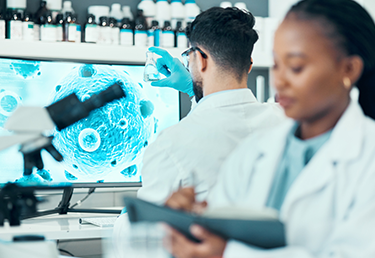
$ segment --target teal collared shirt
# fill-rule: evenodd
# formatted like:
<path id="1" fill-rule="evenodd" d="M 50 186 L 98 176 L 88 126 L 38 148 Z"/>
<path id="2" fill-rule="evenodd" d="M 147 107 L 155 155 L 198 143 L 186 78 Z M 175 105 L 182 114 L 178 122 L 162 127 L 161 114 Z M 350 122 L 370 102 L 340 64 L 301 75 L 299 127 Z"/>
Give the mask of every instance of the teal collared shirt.
<path id="1" fill-rule="evenodd" d="M 287 136 L 287 140 L 283 156 L 276 172 L 271 190 L 267 202 L 266 206 L 272 208 L 280 210 L 286 195 L 289 189 L 299 174 L 323 145 L 327 142 L 331 135 L 332 130 L 313 138 L 306 140 L 302 140 L 296 136 L 300 124 L 295 124 L 295 125 Z"/>

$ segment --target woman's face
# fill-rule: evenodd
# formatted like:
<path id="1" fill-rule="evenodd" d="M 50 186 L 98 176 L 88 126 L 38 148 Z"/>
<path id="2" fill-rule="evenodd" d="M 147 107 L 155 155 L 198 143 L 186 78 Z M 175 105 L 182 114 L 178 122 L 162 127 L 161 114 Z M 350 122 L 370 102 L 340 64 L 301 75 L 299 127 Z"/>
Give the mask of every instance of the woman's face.
<path id="1" fill-rule="evenodd" d="M 287 116 L 301 122 L 313 122 L 320 119 L 333 112 L 337 112 L 336 108 L 341 108 L 349 102 L 349 89 L 344 87 L 345 68 L 339 51 L 335 49 L 335 45 L 323 34 L 322 27 L 312 21 L 298 20 L 292 16 L 284 20 L 276 32 L 274 44 L 274 60 L 275 64 L 273 69 L 274 77 L 274 84 L 278 93 L 278 99 L 280 104 L 284 109 Z"/>

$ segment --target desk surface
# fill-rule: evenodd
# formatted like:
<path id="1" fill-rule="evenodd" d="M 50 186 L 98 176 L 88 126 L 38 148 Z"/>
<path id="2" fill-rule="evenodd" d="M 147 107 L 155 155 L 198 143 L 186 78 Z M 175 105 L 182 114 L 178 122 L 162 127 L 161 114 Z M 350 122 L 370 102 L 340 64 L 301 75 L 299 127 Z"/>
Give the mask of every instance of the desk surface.
<path id="1" fill-rule="evenodd" d="M 21 226 L 15 227 L 10 227 L 7 223 L 4 227 L 0 227 L 0 239 L 3 240 L 8 241 L 12 240 L 13 236 L 20 235 L 43 235 L 47 240 L 88 239 L 110 237 L 114 228 L 103 228 L 89 224 L 85 224 L 81 225 L 79 222 L 79 218 L 90 217 L 112 217 L 116 215 L 112 214 L 84 213 L 71 213 L 66 215 L 50 215 L 37 218 L 34 218 L 21 221 Z"/>

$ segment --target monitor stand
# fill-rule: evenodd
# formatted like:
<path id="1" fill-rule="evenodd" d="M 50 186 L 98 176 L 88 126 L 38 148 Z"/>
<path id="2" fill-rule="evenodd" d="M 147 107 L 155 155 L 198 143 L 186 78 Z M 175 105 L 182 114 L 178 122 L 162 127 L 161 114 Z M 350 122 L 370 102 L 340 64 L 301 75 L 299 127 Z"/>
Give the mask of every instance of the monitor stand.
<path id="1" fill-rule="evenodd" d="M 114 214 L 121 214 L 121 210 L 105 209 L 81 209 L 69 208 L 71 199 L 73 194 L 74 188 L 64 188 L 62 198 L 59 204 L 55 209 L 43 211 L 40 211 L 34 214 L 21 216 L 21 219 L 26 219 L 38 217 L 45 216 L 53 214 L 66 214 L 71 212 L 84 213 L 93 213 Z"/>

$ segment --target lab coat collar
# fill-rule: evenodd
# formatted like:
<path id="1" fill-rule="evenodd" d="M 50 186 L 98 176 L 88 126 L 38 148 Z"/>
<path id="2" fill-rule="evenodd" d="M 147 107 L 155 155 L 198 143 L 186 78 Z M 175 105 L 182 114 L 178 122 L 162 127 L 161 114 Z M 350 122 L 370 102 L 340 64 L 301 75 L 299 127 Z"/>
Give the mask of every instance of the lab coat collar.
<path id="1" fill-rule="evenodd" d="M 356 101 L 352 101 L 338 122 L 333 130 L 330 138 L 315 155 L 309 163 L 303 170 L 290 189 L 283 204 L 281 212 L 283 215 L 290 208 L 295 201 L 319 189 L 329 182 L 334 173 L 333 166 L 336 162 L 343 160 L 348 160 L 356 158 L 360 153 L 363 137 L 362 127 L 365 117 L 359 105 Z M 275 172 L 280 162 L 286 143 L 287 136 L 293 128 L 296 121 L 289 119 L 276 128 L 265 132 L 267 136 L 258 141 L 256 147 L 259 151 L 258 157 L 253 165 L 252 178 L 252 182 L 249 194 L 252 206 L 260 208 L 265 206 L 273 180 Z M 303 183 L 295 183 L 298 181 L 303 181 Z"/>
<path id="2" fill-rule="evenodd" d="M 228 90 L 215 93 L 211 96 L 209 95 L 201 100 L 195 107 L 191 112 L 200 112 L 206 109 L 218 108 L 228 106 L 235 105 L 252 102 L 256 103 L 257 101 L 255 97 L 250 89 L 237 89 L 233 90 Z"/>
<path id="3" fill-rule="evenodd" d="M 363 112 L 360 106 L 357 101 L 351 100 L 350 104 L 336 125 L 332 132 L 332 134 L 327 146 L 331 151 L 330 153 L 332 161 L 347 160 L 355 159 L 360 153 L 361 148 L 364 135 L 362 130 L 365 117 Z"/>
<path id="4" fill-rule="evenodd" d="M 334 177 L 338 167 L 341 167 L 349 161 L 357 158 L 360 154 L 362 144 L 364 139 L 363 124 L 366 119 L 357 101 L 352 101 L 334 128 L 330 138 L 314 156 L 305 168 L 301 172 L 289 190 L 281 210 L 282 217 L 286 218 L 288 212 L 292 207 L 295 202 L 321 189 L 330 182 L 332 177 Z"/>

